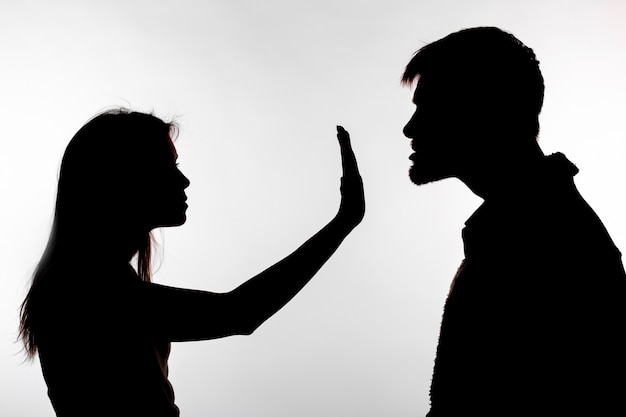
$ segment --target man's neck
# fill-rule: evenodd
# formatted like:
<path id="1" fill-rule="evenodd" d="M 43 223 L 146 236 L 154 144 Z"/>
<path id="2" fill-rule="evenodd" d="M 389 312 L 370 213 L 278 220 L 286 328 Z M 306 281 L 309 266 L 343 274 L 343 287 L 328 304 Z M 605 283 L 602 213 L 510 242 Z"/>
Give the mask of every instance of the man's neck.
<path id="1" fill-rule="evenodd" d="M 521 191 L 525 188 L 532 185 L 537 177 L 540 176 L 540 168 L 545 158 L 545 156 L 538 146 L 522 155 L 518 155 L 515 157 L 504 156 L 481 164 L 476 164 L 476 169 L 459 177 L 471 191 L 486 201 Z"/>

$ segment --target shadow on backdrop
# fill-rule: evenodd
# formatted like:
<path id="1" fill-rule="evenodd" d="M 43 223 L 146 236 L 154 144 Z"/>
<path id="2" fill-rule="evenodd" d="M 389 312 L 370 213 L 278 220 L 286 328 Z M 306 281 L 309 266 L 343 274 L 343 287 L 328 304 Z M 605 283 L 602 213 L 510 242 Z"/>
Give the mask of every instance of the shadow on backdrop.
<path id="1" fill-rule="evenodd" d="M 119 109 L 99 114 L 79 130 L 67 147 L 61 164 L 54 220 L 48 244 L 35 272 L 30 290 L 22 305 L 20 335 L 30 359 L 38 353 L 51 402 L 58 416 L 179 416 L 179 410 L 174 401 L 174 392 L 168 380 L 168 359 L 171 342 L 204 340 L 234 335 L 248 335 L 286 304 L 316 273 L 363 217 L 365 208 L 362 183 L 347 131 L 337 127 L 343 167 L 340 207 L 336 216 L 323 228 L 289 256 L 228 293 L 217 293 L 163 286 L 150 282 L 151 229 L 182 225 L 186 219 L 186 189 L 190 183 L 176 165 L 177 154 L 172 140 L 177 130 L 173 123 L 167 123 L 151 115 Z M 135 256 L 137 260 L 136 271 L 130 264 Z"/>
<path id="2" fill-rule="evenodd" d="M 491 26 L 458 31 L 420 49 L 409 62 L 401 80 L 408 86 L 417 81 L 413 102 L 417 108 L 404 130 L 414 149 L 409 177 L 418 185 L 452 177 L 458 178 L 485 201 L 466 223 L 463 233 L 465 258 L 454 279 L 444 309 L 430 393 L 431 403 L 429 417 L 454 416 L 573 416 L 626 415 L 625 394 L 624 291 L 625 279 L 621 256 L 598 217 L 574 187 L 573 177 L 579 170 L 560 153 L 545 156 L 536 141 L 539 130 L 538 116 L 543 103 L 544 83 L 535 54 L 512 35 Z"/>

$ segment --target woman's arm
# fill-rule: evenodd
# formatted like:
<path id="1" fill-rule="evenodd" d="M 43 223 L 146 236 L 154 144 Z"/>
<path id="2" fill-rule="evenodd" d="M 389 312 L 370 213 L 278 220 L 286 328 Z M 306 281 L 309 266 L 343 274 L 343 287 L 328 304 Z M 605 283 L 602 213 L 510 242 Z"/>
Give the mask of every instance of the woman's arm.
<path id="1" fill-rule="evenodd" d="M 232 311 L 233 323 L 238 334 L 250 334 L 266 320 L 278 311 L 302 289 L 332 255 L 346 237 L 362 220 L 365 212 L 364 191 L 355 156 L 351 147 L 349 133 L 338 125 L 337 134 L 341 151 L 343 174 L 341 185 L 341 203 L 337 215 L 323 228 L 287 257 L 249 280 L 226 295 Z"/>

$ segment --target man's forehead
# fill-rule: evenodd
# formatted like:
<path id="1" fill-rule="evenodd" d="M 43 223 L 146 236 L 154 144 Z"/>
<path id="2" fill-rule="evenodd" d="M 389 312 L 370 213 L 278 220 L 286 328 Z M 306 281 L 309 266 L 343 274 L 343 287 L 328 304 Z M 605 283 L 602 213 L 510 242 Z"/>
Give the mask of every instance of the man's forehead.
<path id="1" fill-rule="evenodd" d="M 430 86 L 427 82 L 428 87 L 425 87 L 424 79 L 423 75 L 418 75 L 417 79 L 416 86 L 413 97 L 413 101 L 416 105 L 418 98 L 424 98 L 428 93 L 430 89 Z"/>
<path id="2" fill-rule="evenodd" d="M 413 97 L 413 102 L 428 100 L 429 102 L 441 100 L 445 97 L 450 98 L 454 90 L 454 88 L 442 78 L 430 75 L 426 77 L 423 75 L 418 75 L 415 91 Z"/>

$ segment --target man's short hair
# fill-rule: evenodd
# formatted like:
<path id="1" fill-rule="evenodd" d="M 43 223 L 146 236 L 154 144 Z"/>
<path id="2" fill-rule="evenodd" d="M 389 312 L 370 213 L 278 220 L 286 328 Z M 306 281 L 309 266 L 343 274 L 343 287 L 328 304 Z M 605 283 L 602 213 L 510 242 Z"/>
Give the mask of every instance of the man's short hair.
<path id="1" fill-rule="evenodd" d="M 544 83 L 539 64 L 532 49 L 526 46 L 513 35 L 495 27 L 478 27 L 458 31 L 425 46 L 418 51 L 409 62 L 402 77 L 403 84 L 411 85 L 415 79 L 421 77 L 438 80 L 437 88 L 443 87 L 456 98 L 468 100 L 476 111 L 489 111 L 502 121 L 507 123 L 514 122 L 517 129 L 522 128 L 525 134 L 531 134 L 536 137 L 539 129 L 538 116 L 543 105 Z"/>

